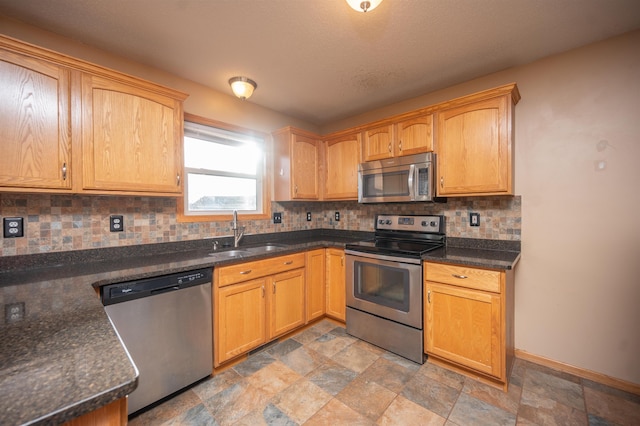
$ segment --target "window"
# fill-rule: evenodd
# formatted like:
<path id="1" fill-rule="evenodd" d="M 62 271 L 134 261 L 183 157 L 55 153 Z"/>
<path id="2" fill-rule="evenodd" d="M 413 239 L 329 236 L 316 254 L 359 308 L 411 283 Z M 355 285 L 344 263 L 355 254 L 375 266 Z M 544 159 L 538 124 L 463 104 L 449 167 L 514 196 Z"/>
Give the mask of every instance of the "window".
<path id="1" fill-rule="evenodd" d="M 196 220 L 199 216 L 205 221 L 205 216 L 228 215 L 235 209 L 243 214 L 258 215 L 265 214 L 264 200 L 268 197 L 265 193 L 266 152 L 264 138 L 252 132 L 233 131 L 193 120 L 184 122 L 184 142 L 185 186 L 183 206 L 183 220 Z"/>

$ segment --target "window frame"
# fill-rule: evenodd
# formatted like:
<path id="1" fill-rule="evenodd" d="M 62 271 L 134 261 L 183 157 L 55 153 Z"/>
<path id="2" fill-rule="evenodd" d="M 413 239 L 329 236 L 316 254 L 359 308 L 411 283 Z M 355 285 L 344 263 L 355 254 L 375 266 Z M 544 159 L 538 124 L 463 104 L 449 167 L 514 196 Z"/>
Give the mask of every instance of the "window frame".
<path id="1" fill-rule="evenodd" d="M 264 163 L 262 169 L 262 213 L 246 213 L 238 212 L 240 218 L 247 220 L 257 220 L 270 218 L 271 214 L 271 199 L 272 143 L 271 136 L 267 133 L 262 132 L 210 119 L 185 112 L 183 122 L 190 122 L 223 130 L 239 133 L 251 137 L 262 139 L 264 144 Z M 213 222 L 228 221 L 232 220 L 232 214 L 199 214 L 195 215 L 185 214 L 185 204 L 187 196 L 186 191 L 186 176 L 184 160 L 183 158 L 183 191 L 182 195 L 178 200 L 177 222 Z M 182 138 L 184 150 L 184 129 Z"/>

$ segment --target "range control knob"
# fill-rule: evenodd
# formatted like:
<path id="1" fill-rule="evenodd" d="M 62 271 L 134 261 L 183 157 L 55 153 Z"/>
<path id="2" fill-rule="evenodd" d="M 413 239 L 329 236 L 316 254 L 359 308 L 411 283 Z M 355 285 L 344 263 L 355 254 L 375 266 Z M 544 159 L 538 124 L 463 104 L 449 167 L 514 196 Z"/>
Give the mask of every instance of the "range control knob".
<path id="1" fill-rule="evenodd" d="M 391 225 L 392 221 L 388 219 L 387 219 L 385 223 L 385 224 L 390 225 Z"/>
<path id="2" fill-rule="evenodd" d="M 430 224 L 433 228 L 434 227 L 437 225 L 435 221 L 431 221 Z"/>
<path id="3" fill-rule="evenodd" d="M 422 221 L 421 224 L 423 227 L 429 226 L 429 225 L 427 221 Z"/>

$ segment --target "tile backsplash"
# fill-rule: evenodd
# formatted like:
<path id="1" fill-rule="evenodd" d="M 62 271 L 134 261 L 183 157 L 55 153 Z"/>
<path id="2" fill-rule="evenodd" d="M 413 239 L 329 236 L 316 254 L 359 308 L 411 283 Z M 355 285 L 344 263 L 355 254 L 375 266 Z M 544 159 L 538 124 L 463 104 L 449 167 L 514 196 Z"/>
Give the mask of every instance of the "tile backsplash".
<path id="1" fill-rule="evenodd" d="M 25 236 L 20 238 L 0 238 L 0 255 L 7 256 L 142 244 L 191 240 L 232 235 L 229 221 L 194 223 L 181 223 L 177 221 L 177 200 L 172 198 L 36 194 L 12 194 L 2 193 L 0 197 L 0 217 L 24 217 Z M 521 236 L 521 197 L 474 197 L 449 199 L 447 203 L 359 204 L 355 201 L 327 202 L 273 202 L 271 206 L 273 212 L 283 212 L 282 224 L 273 224 L 271 220 L 242 221 L 246 234 L 268 233 L 322 228 L 364 231 L 373 231 L 374 217 L 376 213 L 416 214 L 441 214 L 446 216 L 446 231 L 448 236 L 455 237 L 519 241 Z M 109 215 L 124 215 L 124 232 L 109 232 Z M 480 227 L 469 227 L 469 212 L 478 212 L 480 216 Z M 335 221 L 334 212 L 340 212 L 340 221 Z M 308 222 L 306 212 L 311 212 L 312 220 Z"/>

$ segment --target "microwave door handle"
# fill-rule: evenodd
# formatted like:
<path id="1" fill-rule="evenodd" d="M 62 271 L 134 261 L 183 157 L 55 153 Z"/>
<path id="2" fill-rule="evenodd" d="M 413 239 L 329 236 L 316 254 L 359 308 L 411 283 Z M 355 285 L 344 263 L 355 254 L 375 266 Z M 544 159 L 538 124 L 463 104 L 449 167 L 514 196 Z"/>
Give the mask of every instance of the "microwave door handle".
<path id="1" fill-rule="evenodd" d="M 416 194 L 415 188 L 414 185 L 414 181 L 417 182 L 417 179 L 415 179 L 416 169 L 415 164 L 411 164 L 409 169 L 408 180 L 408 184 L 410 200 L 415 200 Z"/>

